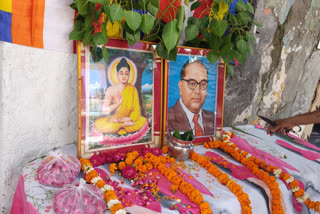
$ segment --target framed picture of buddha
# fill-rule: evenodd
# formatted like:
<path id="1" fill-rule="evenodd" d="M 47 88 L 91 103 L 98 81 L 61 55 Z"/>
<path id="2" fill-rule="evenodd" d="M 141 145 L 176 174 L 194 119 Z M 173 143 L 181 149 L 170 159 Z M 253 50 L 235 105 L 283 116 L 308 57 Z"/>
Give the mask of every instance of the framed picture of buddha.
<path id="1" fill-rule="evenodd" d="M 165 60 L 164 95 L 164 104 L 163 143 L 165 143 L 168 134 L 172 134 L 176 130 L 183 132 L 193 130 L 194 139 L 192 143 L 199 144 L 219 139 L 222 135 L 223 117 L 224 84 L 225 80 L 225 65 L 221 58 L 216 63 L 212 64 L 208 61 L 206 54 L 211 50 L 183 47 L 178 47 L 178 52 L 176 61 Z"/>
<path id="2" fill-rule="evenodd" d="M 78 44 L 79 69 L 79 157 L 90 157 L 94 152 L 104 151 L 108 151 L 143 148 L 147 146 L 160 146 L 161 90 L 161 74 L 162 62 L 160 58 L 156 56 L 153 43 L 136 43 L 132 48 L 126 40 L 110 39 L 105 46 L 110 54 L 107 63 L 102 55 L 102 47 L 99 47 L 94 51 L 93 47 Z"/>

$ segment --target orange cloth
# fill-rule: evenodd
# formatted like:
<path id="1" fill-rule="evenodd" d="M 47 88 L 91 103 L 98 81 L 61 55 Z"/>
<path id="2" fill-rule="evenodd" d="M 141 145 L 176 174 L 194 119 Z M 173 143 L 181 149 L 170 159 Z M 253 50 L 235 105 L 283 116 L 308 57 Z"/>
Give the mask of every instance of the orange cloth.
<path id="1" fill-rule="evenodd" d="M 199 123 L 198 124 L 199 115 L 194 115 L 193 119 L 195 130 L 195 136 L 203 136 L 204 134 L 203 130 Z"/>

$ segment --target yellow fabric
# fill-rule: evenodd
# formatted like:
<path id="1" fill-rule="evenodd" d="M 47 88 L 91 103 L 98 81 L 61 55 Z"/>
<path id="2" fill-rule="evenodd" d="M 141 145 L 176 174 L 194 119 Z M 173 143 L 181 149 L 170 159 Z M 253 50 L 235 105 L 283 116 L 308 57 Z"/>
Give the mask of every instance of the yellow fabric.
<path id="1" fill-rule="evenodd" d="M 107 21 L 106 29 L 107 31 L 107 35 L 108 37 L 123 38 L 119 24 L 119 22 L 117 21 L 113 23 L 115 24 L 113 24 L 109 21 Z M 123 17 L 120 21 L 122 27 L 124 26 L 125 20 Z M 106 19 L 106 17 L 105 13 L 101 13 L 103 14 L 102 21 L 103 23 Z"/>
<path id="2" fill-rule="evenodd" d="M 136 88 L 129 83 L 122 92 L 122 101 L 120 105 L 116 110 L 115 114 L 110 116 L 98 119 L 95 122 L 95 126 L 97 130 L 105 134 L 118 133 L 116 134 L 122 135 L 128 133 L 134 132 L 140 130 L 144 126 L 146 122 L 146 118 L 141 116 L 139 100 L 138 93 Z M 130 117 L 133 122 L 136 124 L 132 126 L 122 127 L 123 123 L 119 123 L 111 122 L 110 119 L 115 118 L 119 119 L 125 117 Z"/>
<path id="3" fill-rule="evenodd" d="M 12 13 L 12 0 L 0 0 L 0 10 Z"/>
<path id="4" fill-rule="evenodd" d="M 210 22 L 212 18 L 222 20 L 224 16 L 224 14 L 228 11 L 229 7 L 229 5 L 228 4 L 224 4 L 222 0 L 220 0 L 219 5 L 219 12 L 218 10 L 217 14 L 214 14 L 212 10 L 210 11 L 209 20 Z"/>

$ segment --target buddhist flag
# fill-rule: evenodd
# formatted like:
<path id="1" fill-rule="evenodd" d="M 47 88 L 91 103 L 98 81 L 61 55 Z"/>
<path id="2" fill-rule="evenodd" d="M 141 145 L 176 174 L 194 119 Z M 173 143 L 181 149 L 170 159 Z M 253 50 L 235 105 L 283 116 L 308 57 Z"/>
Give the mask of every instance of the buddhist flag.
<path id="1" fill-rule="evenodd" d="M 72 3 L 72 0 L 0 0 L 0 40 L 3 41 L 32 47 L 56 50 L 73 53 L 73 41 L 70 41 L 68 35 L 72 31 L 73 27 L 74 10 L 68 6 Z"/>

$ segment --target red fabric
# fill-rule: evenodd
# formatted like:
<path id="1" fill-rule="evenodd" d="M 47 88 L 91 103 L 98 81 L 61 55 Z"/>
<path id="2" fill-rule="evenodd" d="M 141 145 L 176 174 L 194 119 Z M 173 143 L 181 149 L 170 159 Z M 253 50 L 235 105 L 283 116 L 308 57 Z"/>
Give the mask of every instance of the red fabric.
<path id="1" fill-rule="evenodd" d="M 203 130 L 199 123 L 198 124 L 199 115 L 194 115 L 193 120 L 195 128 L 195 136 L 203 136 L 204 134 Z"/>
<path id="2" fill-rule="evenodd" d="M 157 18 L 161 17 L 161 19 L 167 23 L 174 19 L 176 16 L 177 10 L 181 5 L 181 0 L 172 0 L 175 1 L 173 4 L 174 7 L 171 6 L 168 10 L 166 10 L 167 8 L 171 3 L 171 1 L 165 0 L 160 0 L 159 3 L 159 9 L 158 13 L 156 17 Z"/>

